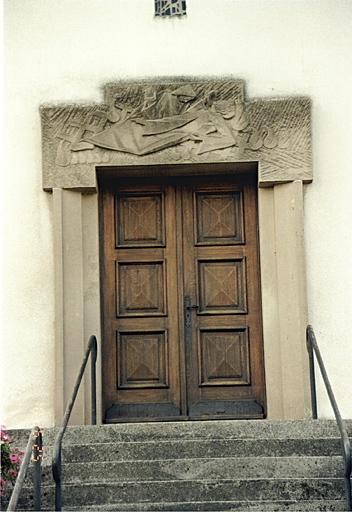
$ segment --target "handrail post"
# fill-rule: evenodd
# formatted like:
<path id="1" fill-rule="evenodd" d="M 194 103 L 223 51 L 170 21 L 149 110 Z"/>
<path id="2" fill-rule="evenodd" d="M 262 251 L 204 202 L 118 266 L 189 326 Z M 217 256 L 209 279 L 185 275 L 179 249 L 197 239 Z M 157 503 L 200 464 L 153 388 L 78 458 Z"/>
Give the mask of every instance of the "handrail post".
<path id="1" fill-rule="evenodd" d="M 311 340 L 310 336 L 310 332 L 312 328 L 309 324 L 306 329 L 306 340 L 309 359 L 310 384 L 311 399 L 312 417 L 315 421 L 318 417 L 317 410 L 316 382 L 315 375 L 314 354 Z"/>
<path id="2" fill-rule="evenodd" d="M 352 511 L 351 477 L 352 470 L 351 449 L 351 445 L 345 424 L 342 418 L 332 389 L 326 370 L 317 342 L 315 336 L 312 326 L 308 325 L 306 330 L 307 342 L 307 347 L 309 355 L 310 370 L 311 388 L 312 408 L 313 418 L 317 420 L 316 394 L 316 390 L 314 370 L 314 357 L 315 355 L 331 405 L 334 413 L 338 428 L 340 432 L 345 469 L 344 470 L 345 491 L 347 510 Z"/>
<path id="3" fill-rule="evenodd" d="M 34 482 L 34 510 L 41 511 L 41 467 L 43 448 L 42 437 L 42 433 L 39 428 L 35 433 L 36 439 L 35 443 L 33 446 L 33 455 L 32 459 L 34 464 L 34 474 L 33 478 Z"/>
<path id="4" fill-rule="evenodd" d="M 60 512 L 62 508 L 62 463 L 61 452 L 63 439 L 70 417 L 79 389 L 87 364 L 90 355 L 91 357 L 91 416 L 92 424 L 96 425 L 96 371 L 97 349 L 97 342 L 96 338 L 93 334 L 89 339 L 82 363 L 79 370 L 70 400 L 67 403 L 61 427 L 55 439 L 53 452 L 52 467 L 52 472 L 55 483 L 55 511 Z"/>
<path id="5" fill-rule="evenodd" d="M 96 402 L 96 372 L 97 350 L 97 341 L 95 336 L 91 336 L 90 340 L 92 344 L 91 359 L 91 421 L 92 425 L 97 425 Z"/>
<path id="6" fill-rule="evenodd" d="M 31 460 L 32 453 L 34 453 L 34 446 L 39 444 L 40 450 L 40 456 L 42 449 L 42 439 L 41 432 L 38 426 L 35 426 L 31 431 L 28 440 L 24 455 L 10 499 L 7 509 L 7 511 L 14 511 L 16 510 L 20 495 L 23 485 L 28 467 Z M 39 484 L 35 489 L 35 493 L 37 492 L 41 493 L 41 487 Z M 39 503 L 41 501 L 39 493 L 39 497 L 35 496 L 35 503 Z M 34 472 L 38 471 L 37 477 L 39 482 L 41 477 L 38 470 L 35 467 Z M 38 442 L 38 432 L 40 437 L 39 443 Z M 36 483 L 36 476 L 34 476 L 34 480 Z M 40 510 L 40 508 L 35 508 L 35 510 Z M 34 457 L 32 459 L 34 462 Z M 38 453 L 39 455 L 39 448 Z"/>
<path id="7" fill-rule="evenodd" d="M 53 471 L 55 483 L 55 511 L 56 511 L 60 512 L 62 508 L 61 498 L 62 494 L 61 489 L 62 488 L 61 483 L 61 448 L 57 454 L 57 456 L 55 462 L 55 467 L 53 464 Z"/>
<path id="8" fill-rule="evenodd" d="M 347 510 L 350 511 L 352 510 L 352 497 L 351 480 L 350 476 L 348 477 L 345 476 L 345 492 L 347 499 Z"/>

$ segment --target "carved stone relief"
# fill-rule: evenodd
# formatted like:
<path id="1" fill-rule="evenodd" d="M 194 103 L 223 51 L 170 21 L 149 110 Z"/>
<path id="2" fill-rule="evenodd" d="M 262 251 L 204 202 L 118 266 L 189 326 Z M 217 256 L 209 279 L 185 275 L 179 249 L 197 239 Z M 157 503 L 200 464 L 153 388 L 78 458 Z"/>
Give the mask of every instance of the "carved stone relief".
<path id="1" fill-rule="evenodd" d="M 105 103 L 101 105 L 82 106 L 78 105 L 58 106 L 45 106 L 41 108 L 44 158 L 43 188 L 49 191 L 52 187 L 75 188 L 95 188 L 95 167 L 105 165 L 112 166 L 253 161 L 259 161 L 259 180 L 261 184 L 290 181 L 300 179 L 307 182 L 312 180 L 310 136 L 310 102 L 308 98 L 269 99 L 245 101 L 243 82 L 238 80 L 218 81 L 188 81 L 153 84 L 149 82 L 131 84 L 127 83 L 108 85 L 105 91 Z"/>

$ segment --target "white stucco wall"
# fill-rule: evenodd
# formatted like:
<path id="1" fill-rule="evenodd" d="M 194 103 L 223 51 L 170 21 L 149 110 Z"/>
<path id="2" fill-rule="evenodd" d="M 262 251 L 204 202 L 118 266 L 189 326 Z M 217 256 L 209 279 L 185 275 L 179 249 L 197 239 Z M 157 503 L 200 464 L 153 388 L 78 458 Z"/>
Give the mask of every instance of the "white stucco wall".
<path id="1" fill-rule="evenodd" d="M 2 246 L 4 262 L 1 377 L 1 422 L 10 427 L 53 424 L 54 400 L 54 291 L 51 197 L 41 190 L 41 140 L 38 108 L 43 102 L 102 101 L 101 85 L 123 78 L 193 75 L 231 76 L 246 79 L 248 96 L 309 95 L 313 101 L 314 183 L 305 189 L 305 216 L 309 318 L 315 329 L 343 415 L 352 417 L 351 384 L 352 352 L 352 174 L 351 170 L 352 108 L 351 91 L 352 1 L 345 0 L 188 0 L 188 17 L 180 19 L 153 19 L 153 0 L 5 0 L 5 162 L 2 170 L 1 203 L 6 214 Z M 328 417 L 331 413 L 325 395 L 322 391 L 319 395 L 321 415 Z"/>

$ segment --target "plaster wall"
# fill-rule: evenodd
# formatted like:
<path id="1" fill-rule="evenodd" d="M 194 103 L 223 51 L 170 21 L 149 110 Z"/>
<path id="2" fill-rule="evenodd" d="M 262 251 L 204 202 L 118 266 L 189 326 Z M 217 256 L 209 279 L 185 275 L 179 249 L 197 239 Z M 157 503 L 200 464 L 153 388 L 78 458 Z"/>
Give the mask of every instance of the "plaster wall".
<path id="1" fill-rule="evenodd" d="M 188 17 L 180 19 L 153 19 L 153 0 L 6 0 L 5 4 L 5 149 L 1 193 L 1 202 L 5 217 L 2 246 L 4 268 L 2 289 L 3 299 L 1 378 L 2 386 L 1 421 L 9 427 L 52 425 L 54 421 L 54 302 L 53 219 L 50 196 L 41 190 L 41 142 L 39 105 L 48 102 L 102 102 L 102 84 L 122 79 L 180 75 L 242 78 L 246 80 L 248 97 L 307 95 L 313 99 L 313 133 L 314 183 L 305 187 L 305 228 L 309 321 L 313 324 L 343 415 L 352 418 L 352 406 L 349 393 L 352 362 L 352 267 L 351 263 L 352 251 L 352 175 L 350 171 L 350 142 L 352 138 L 352 115 L 350 50 L 352 46 L 352 3 L 348 0 L 246 0 L 188 0 Z M 320 414 L 328 418 L 332 414 L 324 391 L 319 388 Z"/>

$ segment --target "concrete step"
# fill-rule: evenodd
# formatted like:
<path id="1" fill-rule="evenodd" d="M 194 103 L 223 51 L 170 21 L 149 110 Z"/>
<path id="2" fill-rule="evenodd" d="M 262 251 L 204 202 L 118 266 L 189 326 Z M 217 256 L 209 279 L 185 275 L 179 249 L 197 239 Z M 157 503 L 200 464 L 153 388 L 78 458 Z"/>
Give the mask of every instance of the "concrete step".
<path id="1" fill-rule="evenodd" d="M 251 421 L 243 420 L 213 420 L 211 421 L 202 421 L 139 423 L 124 423 L 113 425 L 87 426 L 72 426 L 68 427 L 64 440 L 65 445 L 72 444 L 106 443 L 163 440 L 200 439 L 292 439 L 337 438 L 341 437 L 334 420 L 303 420 L 281 421 L 255 420 Z M 27 428 L 9 431 L 18 447 L 25 447 L 30 432 Z M 44 441 L 47 446 L 51 446 L 58 431 L 57 427 L 44 429 Z M 346 422 L 348 433 L 352 436 L 352 419 Z"/>
<path id="2" fill-rule="evenodd" d="M 242 457 L 222 457 L 218 458 L 168 459 L 147 461 L 101 462 L 67 463 L 63 467 L 63 479 L 64 483 L 115 482 L 130 482 L 142 480 L 197 480 L 245 478 L 251 479 L 296 478 L 340 478 L 344 469 L 342 457 L 252 457 L 248 458 Z M 42 477 L 44 484 L 52 482 L 51 466 L 43 467 Z M 27 480 L 29 486 L 31 475 L 29 474 Z"/>
<path id="3" fill-rule="evenodd" d="M 222 439 L 214 438 L 210 439 L 159 441 L 106 443 L 100 444 L 65 444 L 63 448 L 63 461 L 68 462 L 87 462 L 91 461 L 102 462 L 106 461 L 147 460 L 178 459 L 191 458 L 232 457 L 309 456 L 337 456 L 341 454 L 341 443 L 339 439 L 261 439 L 257 440 L 249 439 Z M 46 460 L 51 458 L 53 450 L 46 448 L 45 453 Z"/>
<path id="4" fill-rule="evenodd" d="M 63 481 L 67 483 L 121 481 L 156 480 L 178 479 L 182 480 L 218 478 L 226 479 L 237 478 L 239 474 L 241 478 L 280 478 L 284 477 L 291 478 L 340 478 L 343 471 L 343 457 L 284 457 L 280 458 L 270 457 L 233 458 L 229 457 L 218 458 L 170 459 L 147 461 L 101 462 L 69 463 L 63 465 Z M 44 484 L 52 483 L 51 465 L 47 464 L 42 466 L 42 480 Z M 31 485 L 33 474 L 33 467 L 30 467 L 25 483 L 27 487 Z"/>
<path id="5" fill-rule="evenodd" d="M 249 497 L 253 501 L 270 501 L 285 500 L 295 502 L 313 500 L 341 500 L 344 495 L 343 479 L 328 479 L 324 478 L 316 479 L 238 479 L 229 480 L 182 480 L 119 482 L 65 484 L 63 488 L 63 503 L 66 508 L 73 507 L 83 503 L 85 507 L 90 506 L 120 503 L 133 503 L 138 502 L 149 503 L 162 502 L 160 503 L 178 502 L 247 501 Z M 52 505 L 54 497 L 54 486 L 43 486 L 43 503 L 48 509 Z M 24 487 L 19 507 L 31 509 L 33 501 L 31 491 Z"/>
<path id="6" fill-rule="evenodd" d="M 97 505 L 80 508 L 76 507 L 64 508 L 64 512 L 97 511 L 135 512 L 139 511 L 144 512 L 213 512 L 244 511 L 248 512 L 253 511 L 272 512 L 293 511 L 297 512 L 322 511 L 340 511 L 345 511 L 345 505 L 344 501 L 338 500 L 309 500 L 300 502 L 289 500 L 267 501 L 260 500 L 260 502 L 250 501 L 216 501 L 208 502 L 202 501 L 196 502 L 142 503 L 117 503 L 101 506 Z"/>
<path id="7" fill-rule="evenodd" d="M 63 445 L 63 502 L 66 510 L 74 510 L 159 511 L 237 511 L 322 510 L 344 510 L 343 464 L 338 429 L 333 421 L 224 421 L 215 421 L 129 424 L 69 427 Z M 44 430 L 43 492 L 43 509 L 53 510 L 54 488 L 51 473 L 52 444 L 58 428 Z M 25 510 L 33 508 L 33 495 L 28 474 L 19 505 Z M 28 431 L 14 432 L 14 445 L 21 446 L 26 444 Z M 348 429 L 352 434 L 352 422 L 348 421 Z"/>
<path id="8" fill-rule="evenodd" d="M 337 512 L 346 511 L 346 507 L 344 502 L 340 500 L 311 500 L 298 502 L 290 500 L 280 501 L 262 501 L 258 502 L 250 501 L 205 502 L 201 502 L 151 503 L 115 503 L 101 506 L 97 505 L 91 506 L 63 508 L 63 512 L 105 511 L 128 512 L 227 512 L 231 511 L 242 512 L 280 512 L 284 511 L 305 512 L 315 512 L 319 511 L 324 512 Z M 28 512 L 28 508 L 24 509 L 17 509 L 17 512 Z M 53 511 L 53 508 L 42 508 L 42 511 Z"/>

